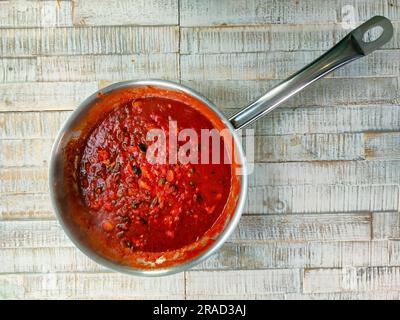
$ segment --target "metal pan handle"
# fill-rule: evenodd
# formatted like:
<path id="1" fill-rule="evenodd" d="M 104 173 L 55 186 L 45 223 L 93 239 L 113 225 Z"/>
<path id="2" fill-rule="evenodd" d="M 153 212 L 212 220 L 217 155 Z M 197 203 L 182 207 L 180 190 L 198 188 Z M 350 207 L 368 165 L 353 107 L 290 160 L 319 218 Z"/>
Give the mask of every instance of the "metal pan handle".
<path id="1" fill-rule="evenodd" d="M 367 55 L 376 50 L 385 44 L 392 38 L 393 32 L 393 27 L 391 23 L 387 18 L 380 16 L 375 16 L 355 29 L 328 51 L 311 63 L 273 88 L 265 94 L 230 118 L 230 120 L 235 129 L 239 129 L 246 126 L 275 109 L 282 103 L 312 83 L 338 68 L 350 62 Z M 376 27 L 380 27 L 383 30 L 381 35 L 375 40 L 368 43 L 363 40 L 364 34 Z"/>

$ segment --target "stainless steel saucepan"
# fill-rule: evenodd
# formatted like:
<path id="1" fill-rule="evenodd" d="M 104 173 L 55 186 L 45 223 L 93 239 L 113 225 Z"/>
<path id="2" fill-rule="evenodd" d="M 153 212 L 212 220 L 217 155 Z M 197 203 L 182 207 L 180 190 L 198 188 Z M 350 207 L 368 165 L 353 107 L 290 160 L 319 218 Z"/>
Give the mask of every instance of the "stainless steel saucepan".
<path id="1" fill-rule="evenodd" d="M 246 174 L 246 160 L 236 130 L 244 127 L 270 112 L 292 96 L 339 67 L 371 53 L 381 47 L 391 39 L 393 34 L 393 26 L 387 18 L 379 16 L 375 16 L 351 32 L 336 45 L 320 57 L 296 73 L 273 88 L 261 97 L 230 118 L 226 118 L 212 102 L 190 88 L 176 83 L 160 80 L 130 81 L 116 83 L 95 93 L 85 100 L 70 116 L 59 132 L 53 146 L 50 163 L 49 174 L 50 193 L 54 209 L 60 223 L 72 241 L 88 256 L 100 264 L 117 271 L 142 276 L 153 276 L 170 274 L 182 271 L 191 267 L 207 258 L 217 251 L 228 238 L 238 223 L 243 210 L 247 191 L 248 178 Z M 76 232 L 68 213 L 68 204 L 65 197 L 63 168 L 66 160 L 64 147 L 77 135 L 76 128 L 85 126 L 85 116 L 94 111 L 100 92 L 103 97 L 119 90 L 130 88 L 146 87 L 147 86 L 157 87 L 174 91 L 183 92 L 204 104 L 219 117 L 221 121 L 230 131 L 234 139 L 235 147 L 238 151 L 239 161 L 245 173 L 241 176 L 240 189 L 237 196 L 236 204 L 229 219 L 226 223 L 224 228 L 216 238 L 212 245 L 195 253 L 191 259 L 185 262 L 173 263 L 169 267 L 148 269 L 132 267 L 120 264 L 104 257 L 91 247 L 86 244 Z M 367 35 L 373 30 L 380 29 L 381 33 L 377 39 L 369 42 Z"/>

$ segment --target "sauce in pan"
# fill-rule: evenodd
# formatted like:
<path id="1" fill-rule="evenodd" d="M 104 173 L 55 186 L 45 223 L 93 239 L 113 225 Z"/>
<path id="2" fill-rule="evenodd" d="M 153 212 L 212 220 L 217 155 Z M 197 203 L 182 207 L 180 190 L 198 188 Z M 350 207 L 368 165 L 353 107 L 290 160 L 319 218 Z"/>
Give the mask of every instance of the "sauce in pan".
<path id="1" fill-rule="evenodd" d="M 132 267 L 147 269 L 169 267 L 187 262 L 208 249 L 230 221 L 238 202 L 242 178 L 234 172 L 240 166 L 232 156 L 233 163 L 224 161 L 226 151 L 229 155 L 235 148 L 231 141 L 227 142 L 219 133 L 227 128 L 219 116 L 202 102 L 186 93 L 148 86 L 135 88 L 126 88 L 106 94 L 99 94 L 93 106 L 72 129 L 72 137 L 64 148 L 64 185 L 59 200 L 67 206 L 64 222 L 70 225 L 77 241 L 88 247 L 102 257 Z M 148 136 L 154 130 L 164 133 L 165 147 L 154 151 L 155 144 L 160 141 L 160 136 Z M 197 161 L 181 161 L 181 148 L 185 156 L 197 149 Z M 217 131 L 217 137 L 202 139 L 202 133 L 204 129 Z M 179 136 L 183 129 L 189 129 L 198 137 L 194 140 L 188 136 Z M 152 161 L 149 153 L 156 157 L 164 155 L 166 161 Z M 218 154 L 204 146 L 220 145 Z M 176 144 L 169 144 L 175 138 Z M 204 158 L 209 160 L 204 164 Z"/>
<path id="2" fill-rule="evenodd" d="M 148 141 L 147 134 L 150 129 L 163 129 L 169 142 L 169 121 L 176 121 L 178 133 L 187 128 L 194 130 L 200 139 L 202 129 L 214 129 L 210 120 L 198 111 L 179 101 L 164 98 L 150 97 L 126 102 L 111 112 L 97 125 L 88 138 L 84 149 L 79 168 L 79 176 L 80 188 L 83 199 L 95 224 L 99 225 L 111 245 L 131 250 L 158 252 L 178 249 L 199 239 L 212 226 L 224 209 L 231 187 L 231 165 L 223 163 L 224 152 L 220 152 L 220 164 L 195 164 L 169 163 L 169 157 L 165 163 L 149 163 L 146 157 L 148 147 L 155 141 Z M 189 141 L 178 141 L 177 149 Z M 198 144 L 191 147 L 201 149 L 201 142 L 197 140 Z M 170 145 L 166 144 L 166 152 L 169 156 Z M 223 149 L 222 136 L 218 138 Z"/>

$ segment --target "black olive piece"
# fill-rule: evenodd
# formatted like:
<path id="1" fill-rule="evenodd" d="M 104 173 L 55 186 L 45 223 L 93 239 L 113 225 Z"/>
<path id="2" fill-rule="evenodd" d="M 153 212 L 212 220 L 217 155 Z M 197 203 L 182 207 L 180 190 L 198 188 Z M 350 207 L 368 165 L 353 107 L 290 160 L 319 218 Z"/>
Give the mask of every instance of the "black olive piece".
<path id="1" fill-rule="evenodd" d="M 123 222 L 130 222 L 130 218 L 127 216 L 120 216 L 120 221 Z"/>
<path id="2" fill-rule="evenodd" d="M 203 200 L 203 198 L 201 194 L 200 193 L 196 193 L 194 196 L 194 200 L 198 202 L 202 202 Z"/>
<path id="3" fill-rule="evenodd" d="M 139 148 L 142 152 L 146 152 L 147 150 L 147 146 L 143 143 L 139 143 L 138 148 L 139 146 Z"/>
<path id="4" fill-rule="evenodd" d="M 140 221 L 145 225 L 147 225 L 148 222 L 146 221 L 148 220 L 142 217 L 139 217 Z"/>
<path id="5" fill-rule="evenodd" d="M 133 245 L 131 241 L 129 240 L 125 240 L 123 243 L 125 247 L 130 248 L 132 248 Z"/>
<path id="6" fill-rule="evenodd" d="M 138 176 L 141 176 L 142 171 L 141 170 L 139 166 L 134 165 L 133 168 L 134 173 Z"/>

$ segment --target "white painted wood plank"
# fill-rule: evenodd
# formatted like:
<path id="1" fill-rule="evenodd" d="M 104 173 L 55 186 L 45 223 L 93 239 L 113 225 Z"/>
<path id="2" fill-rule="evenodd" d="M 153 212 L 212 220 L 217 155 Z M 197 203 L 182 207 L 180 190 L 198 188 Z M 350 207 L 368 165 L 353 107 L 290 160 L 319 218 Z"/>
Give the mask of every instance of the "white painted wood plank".
<path id="1" fill-rule="evenodd" d="M 201 270 L 209 270 L 213 269 L 220 270 L 236 269 L 244 270 L 248 269 L 285 268 L 326 268 L 356 266 L 384 266 L 388 264 L 389 260 L 389 251 L 387 241 L 342 241 L 320 242 L 316 242 L 282 242 L 235 244 L 230 243 L 223 246 L 217 253 L 195 268 Z M 13 248 L 8 253 L 11 257 Z"/>
<path id="2" fill-rule="evenodd" d="M 72 26 L 72 1 L 36 1 L 14 0 L 12 1 L 0 1 L 0 28 L 29 27 L 39 27 L 62 26 Z"/>
<path id="3" fill-rule="evenodd" d="M 27 139 L 25 140 L 0 140 L 0 167 L 4 167 L 33 166 L 47 166 L 50 158 L 53 139 L 48 139 L 44 140 L 40 139 Z"/>
<path id="4" fill-rule="evenodd" d="M 241 292 L 243 293 L 234 294 L 213 295 L 211 293 L 207 295 L 203 294 L 197 294 L 191 295 L 186 297 L 186 300 L 274 300 L 279 301 L 284 300 L 285 296 L 285 294 L 281 293 L 275 293 L 267 294 L 269 293 L 264 294 L 262 293 L 258 294 L 254 294 L 250 293 L 250 294 L 245 293 Z"/>
<path id="5" fill-rule="evenodd" d="M 386 241 L 357 241 L 349 242 L 334 241 L 332 242 L 275 242 L 259 244 L 237 244 L 227 243 L 214 255 L 201 264 L 195 267 L 196 270 L 245 270 L 295 268 L 334 268 L 352 266 L 362 267 L 367 266 L 383 266 L 389 263 L 388 245 Z M 57 247 L 15 248 L 4 248 L 0 250 L 0 256 L 2 263 L 0 267 L 0 273 L 32 273 L 63 272 L 95 272 L 104 271 L 105 269 L 88 258 L 75 247 L 69 247 L 55 246 Z M 392 249 L 391 264 L 393 265 L 397 262 L 393 258 L 393 247 Z"/>
<path id="6" fill-rule="evenodd" d="M 178 52 L 179 46 L 179 27 L 167 26 L 141 27 L 123 26 L 98 26 L 100 27 L 58 28 L 24 28 L 0 29 L 0 55 L 17 57 L 15 56 L 62 55 L 108 54 L 128 54 L 161 53 Z"/>
<path id="7" fill-rule="evenodd" d="M 303 25 L 293 24 L 267 24 L 255 26 L 236 26 L 181 28 L 181 54 L 212 53 L 256 52 L 277 51 L 299 51 L 327 50 L 342 39 L 349 31 L 342 28 L 341 24 L 312 24 L 308 23 Z M 384 48 L 398 49 L 399 45 L 399 38 L 395 32 L 394 39 L 384 46 Z M 399 22 L 393 22 L 395 30 L 400 26 Z"/>
<path id="8" fill-rule="evenodd" d="M 235 242 L 278 241 L 331 241 L 335 240 L 346 241 L 365 241 L 371 239 L 371 214 L 358 213 L 348 214 L 343 213 L 341 214 L 318 214 L 296 215 L 273 215 L 243 216 L 240 223 L 229 240 Z"/>
<path id="9" fill-rule="evenodd" d="M 380 291 L 358 292 L 347 292 L 327 293 L 305 294 L 290 293 L 285 296 L 285 300 L 400 300 L 400 293 L 395 287 L 394 291 Z"/>
<path id="10" fill-rule="evenodd" d="M 6 168 L 0 170 L 0 195 L 9 194 L 34 193 L 48 193 L 48 169 L 44 167 L 28 167 L 26 168 Z"/>
<path id="11" fill-rule="evenodd" d="M 364 153 L 364 143 L 362 134 L 315 134 L 311 135 L 295 135 L 273 136 L 259 136 L 255 137 L 254 161 L 259 162 L 276 162 L 326 160 L 360 160 L 365 158 Z"/>
<path id="12" fill-rule="evenodd" d="M 86 55 L 82 56 L 42 57 L 38 57 L 38 80 L 43 81 L 97 81 L 101 80 L 114 81 L 119 81 L 135 79 L 160 78 L 167 79 L 176 79 L 179 77 L 178 72 L 178 55 L 173 52 L 168 54 L 130 55 L 96 55 L 90 56 Z"/>
<path id="13" fill-rule="evenodd" d="M 0 58 L 0 83 L 13 82 L 24 82 L 35 81 L 37 80 L 36 73 L 36 58 Z"/>
<path id="14" fill-rule="evenodd" d="M 315 184 L 313 185 L 328 184 L 400 184 L 400 171 L 398 170 L 400 163 L 398 160 L 375 160 L 373 161 L 323 161 L 319 162 L 265 163 L 254 165 L 254 173 L 249 178 L 249 186 L 282 185 Z"/>
<path id="15" fill-rule="evenodd" d="M 386 105 L 378 103 L 373 106 L 337 106 L 315 107 L 298 108 L 294 109 L 288 108 L 279 108 L 270 114 L 258 120 L 252 128 L 254 129 L 256 134 L 298 134 L 346 132 L 352 132 L 373 131 L 377 132 L 400 131 L 400 106 L 394 105 Z M 377 134 L 377 138 L 382 137 Z M 380 148 L 385 146 L 375 146 Z"/>
<path id="16" fill-rule="evenodd" d="M 0 255 L 2 263 L 0 267 L 0 273 L 39 273 L 84 272 L 103 272 L 108 270 L 93 261 L 87 257 L 75 247 L 60 247 L 40 248 L 8 248 L 0 250 Z"/>
<path id="17" fill-rule="evenodd" d="M 400 240 L 389 240 L 388 247 L 389 260 L 388 265 L 391 266 L 400 266 Z"/>
<path id="18" fill-rule="evenodd" d="M 324 53 L 322 51 L 296 51 L 292 52 L 267 52 L 245 53 L 198 54 L 181 55 L 181 76 L 183 80 L 252 80 L 275 79 L 284 79 L 299 70 L 312 61 Z M 400 52 L 396 50 L 381 50 L 360 60 L 354 62 L 326 76 L 339 78 L 348 77 L 398 76 L 400 68 L 398 62 L 400 58 Z"/>
<path id="19" fill-rule="evenodd" d="M 250 187 L 248 191 L 248 197 L 244 212 L 252 214 L 268 213 L 280 214 L 303 213 L 330 213 L 353 212 L 399 211 L 400 207 L 400 189 L 399 185 L 351 185 L 335 184 L 333 185 L 301 185 L 279 186 L 266 186 Z"/>
<path id="20" fill-rule="evenodd" d="M 286 102 L 281 106 L 284 107 L 328 106 L 343 105 L 363 105 L 390 104 L 394 104 L 398 105 L 398 99 L 397 94 L 398 82 L 398 78 L 379 77 L 375 78 L 356 78 L 342 79 L 328 78 L 320 80 Z M 265 93 L 280 81 L 275 80 L 246 81 L 236 80 L 205 80 L 203 81 L 183 81 L 183 83 L 195 89 L 211 100 L 220 108 L 242 108 Z M 396 118 L 391 120 L 395 123 L 399 119 Z M 280 110 L 278 109 L 269 116 Z"/>
<path id="21" fill-rule="evenodd" d="M 344 292 L 358 291 L 365 292 L 372 291 L 376 292 L 383 291 L 398 291 L 400 284 L 400 267 L 371 267 L 357 268 L 347 267 L 349 268 L 335 269 L 307 269 L 304 271 L 303 288 L 303 293 L 311 293 Z"/>
<path id="22" fill-rule="evenodd" d="M 44 220 L 40 221 L 31 221 L 27 220 L 25 221 L 0 221 L 0 248 L 35 248 L 58 247 L 73 247 L 72 243 L 68 238 L 57 221 L 48 221 Z"/>
<path id="23" fill-rule="evenodd" d="M 39 82 L 27 83 L 14 83 L 0 84 L 0 111 L 6 111 L 57 110 L 71 110 L 76 108 L 84 99 L 98 90 L 98 82 L 55 82 L 51 83 L 47 82 Z"/>
<path id="24" fill-rule="evenodd" d="M 37 298 L 48 299 L 144 299 L 148 298 L 173 299 L 184 299 L 184 280 L 183 273 L 174 276 L 153 278 L 141 278 L 115 273 L 51 273 L 49 274 L 8 274 L 0 275 L 0 297 L 3 299 L 33 299 Z"/>
<path id="25" fill-rule="evenodd" d="M 40 139 L 53 139 L 56 135 L 62 124 L 71 112 L 69 111 L 51 111 L 49 112 L 0 112 L 0 139 L 21 139 L 25 138 Z"/>
<path id="26" fill-rule="evenodd" d="M 33 193 L 31 194 L 23 194 L 1 195 L 0 198 L 0 220 L 30 219 L 55 219 L 55 215 L 52 208 L 49 195 L 48 193 Z"/>
<path id="27" fill-rule="evenodd" d="M 280 24 L 295 23 L 302 24 L 319 23 L 323 24 L 332 23 L 337 23 L 342 21 L 342 8 L 346 5 L 350 5 L 354 7 L 356 15 L 361 22 L 375 15 L 384 15 L 393 20 L 400 20 L 400 12 L 397 6 L 382 0 L 337 0 L 333 5 L 332 1 L 324 0 L 319 1 L 317 6 L 313 0 L 306 0 L 295 2 L 288 0 L 283 0 L 279 1 L 269 0 L 232 1 L 228 0 L 182 0 L 180 3 L 180 25 L 185 26 L 230 25 L 257 24 L 266 24 L 271 23 Z"/>
<path id="28" fill-rule="evenodd" d="M 216 297 L 239 296 L 247 298 L 255 298 L 259 295 L 263 295 L 273 293 L 278 293 L 297 292 L 300 288 L 300 274 L 299 270 L 293 269 L 281 269 L 279 270 L 262 270 L 240 271 L 190 271 L 186 273 L 186 294 L 189 299 L 191 296 L 206 299 L 210 296 Z"/>
<path id="29" fill-rule="evenodd" d="M 79 0 L 74 3 L 73 20 L 75 26 L 82 25 L 178 25 L 178 0 L 172 0 L 162 1 L 158 0 L 138 0 L 134 1 L 124 0 L 117 0 L 111 2 L 107 0 L 97 0 L 95 5 L 91 0 Z"/>
<path id="30" fill-rule="evenodd" d="M 378 134 L 374 133 L 370 133 L 364 134 L 365 145 L 365 154 L 367 159 L 400 159 L 400 132 L 391 132 L 393 133 Z"/>
<path id="31" fill-rule="evenodd" d="M 374 239 L 381 239 L 400 238 L 400 212 L 376 212 L 372 214 L 372 235 Z"/>

